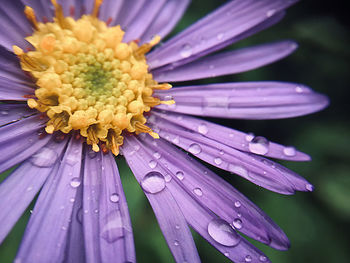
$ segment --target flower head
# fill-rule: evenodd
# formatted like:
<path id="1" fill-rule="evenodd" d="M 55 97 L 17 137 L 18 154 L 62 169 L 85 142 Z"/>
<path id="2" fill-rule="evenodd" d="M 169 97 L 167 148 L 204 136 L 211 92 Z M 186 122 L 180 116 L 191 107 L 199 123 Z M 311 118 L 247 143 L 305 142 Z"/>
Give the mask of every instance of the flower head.
<path id="1" fill-rule="evenodd" d="M 192 116 L 245 119 L 273 119 L 300 116 L 320 110 L 328 104 L 327 98 L 300 84 L 271 82 L 225 83 L 206 85 L 172 87 L 169 83 L 199 79 L 248 71 L 283 58 L 295 50 L 297 46 L 293 41 L 284 41 L 214 54 L 210 54 L 281 21 L 285 9 L 297 1 L 273 0 L 241 0 L 231 1 L 161 45 L 157 45 L 170 31 L 183 14 L 190 0 L 135 1 L 96 0 L 74 1 L 24 1 L 15 0 L 0 8 L 0 19 L 3 23 L 0 45 L 0 108 L 0 172 L 20 164 L 0 186 L 0 217 L 2 224 L 0 235 L 0 243 L 36 195 L 40 192 L 15 262 L 135 262 L 132 228 L 126 202 L 114 157 L 122 153 L 153 208 L 159 224 L 176 262 L 200 262 L 189 227 L 190 226 L 227 257 L 236 262 L 269 262 L 267 257 L 242 237 L 240 233 L 280 250 L 288 249 L 289 241 L 281 229 L 257 207 L 228 183 L 195 159 L 201 159 L 209 164 L 240 176 L 264 188 L 283 194 L 292 194 L 296 191 L 312 191 L 312 185 L 298 175 L 265 157 L 296 161 L 310 160 L 309 156 L 292 148 L 270 142 L 264 137 L 247 134 Z"/>

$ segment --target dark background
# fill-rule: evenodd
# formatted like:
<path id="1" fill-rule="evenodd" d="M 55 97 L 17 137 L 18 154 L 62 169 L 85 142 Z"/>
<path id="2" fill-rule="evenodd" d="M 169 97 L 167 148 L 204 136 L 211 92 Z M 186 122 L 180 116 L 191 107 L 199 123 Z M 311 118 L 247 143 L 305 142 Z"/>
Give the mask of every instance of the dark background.
<path id="1" fill-rule="evenodd" d="M 213 169 L 223 176 L 265 211 L 283 228 L 290 239 L 292 246 L 288 252 L 281 252 L 253 242 L 269 256 L 274 263 L 293 263 L 297 262 L 320 263 L 326 262 L 347 263 L 350 258 L 350 239 L 349 235 L 350 209 L 350 139 L 349 111 L 350 51 L 348 9 L 344 7 L 343 1 L 310 1 L 303 1 L 289 9 L 286 18 L 279 24 L 259 34 L 230 47 L 235 48 L 258 44 L 283 39 L 295 39 L 300 45 L 299 49 L 287 59 L 266 67 L 243 74 L 202 81 L 200 83 L 231 81 L 272 80 L 299 82 L 308 85 L 317 91 L 329 95 L 332 104 L 324 111 L 309 116 L 284 120 L 262 121 L 213 120 L 224 125 L 247 132 L 253 132 L 285 145 L 294 145 L 300 150 L 310 154 L 313 158 L 313 162 L 299 163 L 282 162 L 288 167 L 301 174 L 315 185 L 315 191 L 311 193 L 298 193 L 293 196 L 282 196 L 260 188 L 238 177 Z M 122 159 L 118 158 L 119 165 L 133 223 L 138 262 L 174 262 L 162 236 L 151 209 L 140 188 Z M 12 262 L 30 214 L 29 209 L 0 248 L 0 263 Z M 227 1 L 202 1 L 194 0 L 186 14 L 176 29 L 176 33 Z M 195 239 L 203 262 L 230 262 L 196 234 Z"/>

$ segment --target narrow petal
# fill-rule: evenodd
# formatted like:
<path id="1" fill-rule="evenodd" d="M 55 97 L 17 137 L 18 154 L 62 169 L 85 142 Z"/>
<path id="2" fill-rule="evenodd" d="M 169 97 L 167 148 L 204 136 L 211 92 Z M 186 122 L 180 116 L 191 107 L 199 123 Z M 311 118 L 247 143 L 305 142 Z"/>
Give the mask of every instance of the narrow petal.
<path id="1" fill-rule="evenodd" d="M 100 9 L 99 16 L 100 19 L 107 22 L 108 24 L 109 25 L 114 26 L 115 24 L 115 22 L 120 12 L 122 7 L 124 4 L 125 0 L 121 0 L 117 1 L 113 0 L 104 0 L 102 4 Z M 127 0 L 129 1 L 131 0 Z"/>
<path id="2" fill-rule="evenodd" d="M 232 260 L 239 262 L 242 262 L 242 254 L 253 256 L 255 263 L 255 258 L 259 258 L 263 254 L 238 235 L 234 229 L 225 221 L 216 217 L 208 210 L 201 206 L 200 201 L 197 200 L 196 194 L 187 191 L 182 187 L 181 180 L 160 161 L 154 161 L 152 156 L 142 142 L 137 142 L 135 138 L 131 137 L 127 138 L 126 146 L 123 145 L 123 151 L 130 166 L 133 167 L 138 166 L 138 169 L 144 173 L 148 177 L 143 177 L 140 182 L 142 187 L 154 193 L 154 197 L 165 191 L 169 191 L 179 206 L 185 217 L 187 222 L 221 252 L 228 256 Z M 203 222 L 206 226 L 206 231 L 213 232 L 208 222 L 215 219 L 219 222 L 226 222 L 221 226 L 214 226 L 214 233 L 217 228 L 219 232 L 211 238 L 207 238 L 206 234 L 202 232 L 200 228 L 201 224 L 194 223 L 192 216 L 196 216 L 198 218 L 196 219 L 208 217 L 212 220 L 204 220 Z M 142 160 L 147 161 L 145 163 L 156 162 L 156 165 L 149 166 L 142 164 Z M 158 178 L 154 178 L 154 173 L 158 174 Z M 166 180 L 166 175 L 170 176 L 171 179 Z M 151 180 L 147 180 L 150 175 L 153 177 Z M 223 231 L 220 233 L 219 228 Z M 190 210 L 194 213 L 189 213 Z M 197 209 L 198 214 L 195 213 Z"/>
<path id="3" fill-rule="evenodd" d="M 25 84 L 15 82 L 11 80 L 6 79 L 2 77 L 0 77 L 0 100 L 9 100 L 26 101 L 28 96 L 34 95 L 34 90 L 32 87 L 28 86 Z"/>
<path id="4" fill-rule="evenodd" d="M 200 260 L 192 236 L 185 219 L 177 203 L 171 193 L 166 187 L 166 182 L 163 174 L 155 168 L 154 172 L 144 161 L 144 157 L 137 153 L 131 156 L 127 155 L 125 156 L 128 163 L 134 174 L 144 191 L 152 207 L 164 236 L 176 262 L 200 262 Z M 139 146 L 139 142 L 133 137 L 127 138 L 125 146 L 123 146 L 123 151 L 128 152 L 133 151 L 134 147 Z"/>
<path id="5" fill-rule="evenodd" d="M 327 106 L 329 101 L 326 96 L 313 92 L 310 88 L 298 84 L 278 82 L 249 82 L 245 83 L 233 83 L 217 84 L 175 88 L 166 92 L 156 92 L 157 96 L 161 98 L 173 98 L 177 104 L 156 106 L 159 108 L 174 112 L 200 116 L 227 118 L 250 119 L 275 119 L 295 117 L 313 113 L 319 111 Z"/>
<path id="6" fill-rule="evenodd" d="M 159 82 L 171 82 L 184 81 L 215 77 L 224 75 L 240 73 L 255 69 L 277 61 L 291 54 L 297 47 L 296 43 L 291 41 L 283 41 L 279 42 L 256 46 L 233 51 L 224 52 L 199 59 L 195 61 L 168 71 L 156 70 L 152 71 L 155 79 Z M 189 50 L 185 48 L 185 52 Z"/>
<path id="7" fill-rule="evenodd" d="M 6 126 L 0 128 L 0 141 L 1 145 L 0 150 L 0 173 L 23 161 L 35 153 L 45 145 L 53 136 L 44 136 L 43 131 L 39 128 L 43 127 L 43 123 L 37 116 L 33 116 L 28 118 Z"/>
<path id="8" fill-rule="evenodd" d="M 256 1 L 254 0 L 238 0 L 231 1 L 219 8 L 180 33 L 153 52 L 148 57 L 151 62 L 151 68 L 156 68 L 194 56 L 201 53 L 207 54 L 205 50 L 213 48 L 217 50 L 216 46 L 224 46 L 232 43 L 234 38 L 244 33 L 295 3 L 297 1 L 271 0 Z"/>
<path id="9" fill-rule="evenodd" d="M 165 4 L 166 0 L 148 0 L 143 6 L 139 13 L 137 15 L 136 19 L 130 22 L 130 23 L 127 27 L 127 28 L 123 41 L 127 42 L 139 39 L 144 33 L 154 20 L 160 11 L 164 4 Z"/>
<path id="10" fill-rule="evenodd" d="M 146 3 L 147 0 L 128 0 L 123 2 L 123 5 L 119 14 L 114 23 L 115 25 L 119 24 L 122 28 L 124 30 L 128 28 L 130 24 L 134 20 L 138 18 L 136 17 L 140 11 Z"/>
<path id="11" fill-rule="evenodd" d="M 28 107 L 27 105 L 17 104 L 0 104 L 0 127 L 10 123 L 15 122 L 22 119 L 30 116 L 31 115 L 36 114 L 36 112 Z"/>
<path id="12" fill-rule="evenodd" d="M 100 152 L 96 153 L 90 149 L 86 149 L 85 160 L 83 202 L 83 222 L 87 262 L 136 262 L 133 240 L 132 228 L 125 196 L 122 187 L 115 160 L 112 154 L 105 155 Z"/>
<path id="13" fill-rule="evenodd" d="M 163 7 L 157 15 L 155 19 L 144 34 L 141 39 L 141 43 L 148 42 L 156 35 L 160 36 L 163 38 L 174 28 L 177 23 L 181 18 L 186 10 L 191 0 L 167 0 Z"/>
<path id="14" fill-rule="evenodd" d="M 1 223 L 0 234 L 0 243 L 1 243 L 34 198 L 48 177 L 52 173 L 56 173 L 58 169 L 57 161 L 61 155 L 61 154 L 66 143 L 66 140 L 59 143 L 52 141 L 42 148 L 33 156 L 14 171 L 11 175 L 7 177 L 5 181 L 0 184 L 0 219 Z"/>
<path id="15" fill-rule="evenodd" d="M 77 188 L 82 180 L 80 176 L 82 153 L 82 141 L 71 138 L 61 164 L 57 173 L 53 174 L 49 177 L 42 190 L 37 201 L 27 227 L 18 253 L 16 259 L 17 261 L 34 262 L 62 262 L 64 258 L 64 254 L 68 238 L 68 230 L 70 225 L 74 202 L 71 201 L 76 198 Z"/>
<path id="16" fill-rule="evenodd" d="M 43 22 L 53 21 L 54 13 L 54 8 L 51 2 L 51 0 L 50 1 L 44 0 L 20 0 L 22 1 L 24 5 L 29 6 L 34 9 L 36 16 L 38 21 Z M 24 7 L 22 10 L 22 16 L 25 18 L 24 14 L 23 16 Z"/>
<path id="17" fill-rule="evenodd" d="M 15 45 L 19 46 L 24 49 L 31 46 L 24 38 L 32 33 L 32 29 L 30 24 L 27 20 L 23 12 L 24 10 L 24 6 L 21 2 L 16 0 L 17 1 L 7 1 L 6 4 L 0 4 L 0 25 L 1 23 L 0 32 L 0 45 L 1 45 L 10 51 L 12 51 L 12 46 Z"/>
<path id="18" fill-rule="evenodd" d="M 285 160 L 296 161 L 308 161 L 311 159 L 309 155 L 301 152 L 292 147 L 288 147 L 272 142 L 267 141 L 266 148 L 260 150 L 258 149 L 254 149 L 254 139 L 262 138 L 258 136 L 255 136 L 251 133 L 245 133 L 229 128 L 204 120 L 186 115 L 169 112 L 163 112 L 155 110 L 151 112 L 154 117 L 150 117 L 149 121 L 161 129 L 167 128 L 170 121 L 172 128 L 179 129 L 179 125 L 181 127 L 200 134 L 215 141 L 236 149 L 242 151 L 259 154 L 269 157 Z"/>

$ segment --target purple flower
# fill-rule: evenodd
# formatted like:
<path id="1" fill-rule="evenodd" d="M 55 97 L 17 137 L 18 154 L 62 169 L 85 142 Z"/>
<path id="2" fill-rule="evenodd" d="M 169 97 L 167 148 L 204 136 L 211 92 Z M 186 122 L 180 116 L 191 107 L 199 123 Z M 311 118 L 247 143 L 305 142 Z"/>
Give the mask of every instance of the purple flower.
<path id="1" fill-rule="evenodd" d="M 42 1 L 14 0 L 0 6 L 1 35 L 0 40 L 0 173 L 18 165 L 0 186 L 0 243 L 4 239 L 24 211 L 40 191 L 15 262 L 136 262 L 130 218 L 114 155 L 122 154 L 139 182 L 154 211 L 161 229 L 176 262 L 200 262 L 189 225 L 222 253 L 234 262 L 269 262 L 267 257 L 242 237 L 241 233 L 281 251 L 289 248 L 289 241 L 281 229 L 263 212 L 233 187 L 185 152 L 212 165 L 240 176 L 262 187 L 281 194 L 292 194 L 296 191 L 312 191 L 313 187 L 304 178 L 265 157 L 294 161 L 309 161 L 310 157 L 292 147 L 286 147 L 269 141 L 263 137 L 247 134 L 191 116 L 243 119 L 271 119 L 295 117 L 319 111 L 328 105 L 327 98 L 300 84 L 276 82 L 225 83 L 171 88 L 171 83 L 208 78 L 247 71 L 272 63 L 292 53 L 298 46 L 292 41 L 284 41 L 236 50 L 210 54 L 218 50 L 269 27 L 282 19 L 287 8 L 297 0 L 239 0 L 231 1 L 161 45 L 156 46 L 160 39 L 165 37 L 179 20 L 189 4 L 190 0 L 103 0 L 64 0 Z"/>

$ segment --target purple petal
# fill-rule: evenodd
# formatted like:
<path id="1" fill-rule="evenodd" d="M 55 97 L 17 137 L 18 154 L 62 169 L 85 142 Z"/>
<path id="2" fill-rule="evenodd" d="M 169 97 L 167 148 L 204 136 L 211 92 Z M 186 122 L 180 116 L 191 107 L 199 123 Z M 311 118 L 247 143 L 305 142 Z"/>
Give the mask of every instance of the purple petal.
<path id="1" fill-rule="evenodd" d="M 4 46 L 8 50 L 12 51 L 12 46 L 16 45 L 24 49 L 31 46 L 24 38 L 27 36 L 32 34 L 32 28 L 23 12 L 24 10 L 24 5 L 19 1 L 7 1 L 6 4 L 0 5 L 0 25 L 1 23 L 0 32 L 0 45 Z"/>
<path id="2" fill-rule="evenodd" d="M 87 262 L 136 262 L 134 247 L 133 242 L 132 228 L 126 201 L 115 160 L 112 154 L 104 155 L 101 153 L 96 153 L 91 150 L 86 150 L 85 159 L 83 202 L 83 207 L 84 211 L 83 218 L 84 233 Z"/>
<path id="3" fill-rule="evenodd" d="M 28 118 L 6 126 L 0 128 L 0 141 L 1 145 L 0 150 L 0 173 L 10 168 L 16 164 L 21 162 L 31 156 L 45 145 L 53 136 L 43 136 L 44 134 L 40 128 L 44 126 L 43 122 L 38 116 L 34 116 Z"/>
<path id="4" fill-rule="evenodd" d="M 36 0 L 22 0 L 20 1 L 24 3 L 23 4 L 28 6 L 34 9 L 36 17 L 38 21 L 43 22 L 53 21 L 54 13 L 54 8 L 51 2 L 52 1 Z M 23 14 L 24 8 L 20 11 L 22 11 L 22 15 L 25 19 L 26 18 Z"/>
<path id="5" fill-rule="evenodd" d="M 43 147 L 33 156 L 14 171 L 11 175 L 7 177 L 5 181 L 0 184 L 0 199 L 2 200 L 0 203 L 0 219 L 1 223 L 0 234 L 0 243 L 1 243 L 34 198 L 44 183 L 47 177 L 52 173 L 56 173 L 58 169 L 58 165 L 55 165 L 60 156 L 65 145 L 66 141 L 59 143 L 51 141 L 47 146 Z"/>
<path id="6" fill-rule="evenodd" d="M 9 100 L 26 101 L 27 99 L 26 97 L 29 95 L 34 95 L 34 89 L 31 87 L 25 84 L 17 83 L 11 80 L 6 79 L 0 76 L 0 100 Z"/>
<path id="7" fill-rule="evenodd" d="M 130 166 L 134 168 L 134 173 L 138 170 L 147 175 L 141 179 L 140 183 L 144 190 L 150 193 L 152 192 L 156 196 L 165 191 L 169 191 L 177 203 L 184 214 L 187 221 L 192 227 L 202 235 L 215 247 L 221 252 L 226 254 L 230 259 L 235 261 L 241 258 L 240 253 L 246 253 L 254 258 L 262 255 L 260 252 L 239 236 L 233 228 L 227 223 L 222 225 L 224 231 L 220 235 L 216 230 L 220 229 L 220 226 L 214 226 L 214 230 L 218 235 L 213 234 L 212 222 L 209 226 L 209 221 L 205 220 L 203 221 L 206 225 L 206 233 L 202 232 L 200 228 L 201 224 L 194 223 L 192 216 L 196 216 L 197 219 L 208 217 L 213 220 L 215 219 L 222 223 L 225 220 L 216 218 L 210 211 L 201 206 L 198 193 L 193 189 L 190 193 L 183 187 L 182 182 L 188 180 L 185 178 L 177 177 L 171 170 L 166 167 L 166 164 L 161 161 L 155 161 L 149 150 L 150 148 L 145 146 L 143 142 L 138 142 L 135 137 L 128 137 L 122 149 L 125 156 Z M 208 234 L 208 230 L 213 235 L 212 238 L 207 238 Z M 155 172 L 159 177 L 150 179 L 149 176 L 154 176 Z M 148 166 L 145 162 L 149 164 L 156 163 Z"/>
<path id="8" fill-rule="evenodd" d="M 18 121 L 31 115 L 36 114 L 36 111 L 31 109 L 26 105 L 18 104 L 0 104 L 0 127 L 7 124 Z"/>
<path id="9" fill-rule="evenodd" d="M 176 262 L 200 262 L 200 260 L 192 236 L 185 219 L 177 203 L 171 193 L 166 187 L 166 180 L 161 172 L 162 170 L 157 171 L 157 168 L 154 170 L 144 162 L 144 157 L 137 153 L 132 155 L 125 155 L 126 159 L 136 178 L 143 189 L 152 207 L 164 236 Z M 133 151 L 134 147 L 140 147 L 139 142 L 133 137 L 127 137 L 124 145 L 123 146 L 123 152 L 128 152 Z"/>
<path id="10" fill-rule="evenodd" d="M 164 4 L 165 4 L 166 0 L 148 0 L 143 6 L 139 12 L 134 20 L 128 25 L 126 29 L 122 28 L 127 31 L 126 32 L 123 41 L 126 42 L 132 41 L 140 38 L 151 24 L 154 20 L 160 11 Z"/>
<path id="11" fill-rule="evenodd" d="M 273 82 L 248 82 L 246 83 L 233 83 L 217 84 L 175 88 L 166 92 L 157 92 L 156 96 L 167 99 L 171 98 L 175 100 L 176 104 L 156 106 L 157 108 L 175 112 L 201 116 L 227 118 L 250 119 L 274 119 L 296 117 L 316 112 L 324 108 L 328 105 L 328 98 L 323 95 L 314 92 L 309 88 L 305 86 L 291 83 Z"/>
<path id="12" fill-rule="evenodd" d="M 124 30 L 128 27 L 133 20 L 137 19 L 137 17 L 136 17 L 146 3 L 146 0 L 129 0 L 125 1 L 124 2 L 120 12 L 114 23 L 110 25 L 115 25 L 119 24 L 122 28 Z"/>
<path id="13" fill-rule="evenodd" d="M 99 14 L 99 18 L 104 21 L 108 22 L 109 25 L 115 25 L 115 21 L 117 18 L 123 5 L 124 5 L 125 0 L 121 0 L 117 1 L 113 0 L 105 0 L 101 6 Z M 127 0 L 129 1 L 131 0 Z"/>
<path id="14" fill-rule="evenodd" d="M 182 32 L 153 52 L 148 57 L 151 62 L 151 68 L 156 68 L 171 63 L 182 60 L 193 55 L 199 54 L 203 52 L 207 55 L 206 49 L 212 49 L 217 50 L 217 46 L 223 47 L 234 42 L 234 38 L 248 31 L 296 2 L 297 1 L 273 0 L 265 0 L 261 1 L 249 0 L 238 0 L 229 2 L 197 22 Z"/>
<path id="15" fill-rule="evenodd" d="M 168 0 L 160 11 L 155 19 L 144 34 L 143 34 L 141 39 L 141 43 L 148 42 L 156 35 L 160 35 L 163 39 L 174 27 L 181 18 L 186 10 L 191 0 Z"/>
<path id="16" fill-rule="evenodd" d="M 279 60 L 291 54 L 297 47 L 296 43 L 291 41 L 282 41 L 279 42 L 261 45 L 232 51 L 224 52 L 206 57 L 168 71 L 157 70 L 151 71 L 155 79 L 159 82 L 171 82 L 184 81 L 215 77 L 224 75 L 240 73 L 258 68 Z M 183 52 L 191 52 L 190 47 L 185 47 Z"/>
<path id="17" fill-rule="evenodd" d="M 36 262 L 62 262 L 64 258 L 64 254 L 68 236 L 68 230 L 70 225 L 74 201 L 77 192 L 77 188 L 80 184 L 81 180 L 80 174 L 82 154 L 82 141 L 71 138 L 61 164 L 57 173 L 53 174 L 49 177 L 42 190 L 37 201 L 27 227 L 18 253 L 16 259 L 17 261 Z"/>

